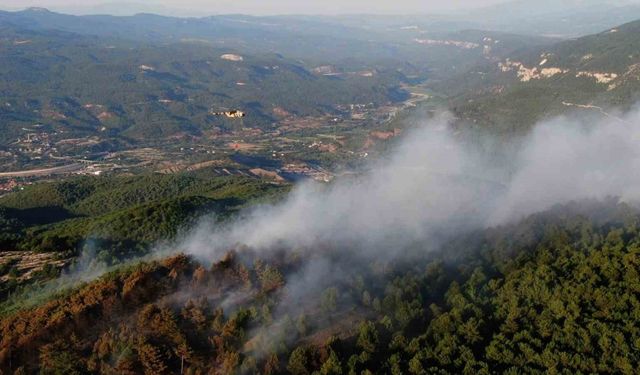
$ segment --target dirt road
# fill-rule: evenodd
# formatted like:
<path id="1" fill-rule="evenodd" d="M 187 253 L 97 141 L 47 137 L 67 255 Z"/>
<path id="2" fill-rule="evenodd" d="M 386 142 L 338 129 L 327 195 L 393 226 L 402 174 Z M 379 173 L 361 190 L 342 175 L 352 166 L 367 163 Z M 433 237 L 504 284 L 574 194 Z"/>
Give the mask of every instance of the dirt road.
<path id="1" fill-rule="evenodd" d="M 8 172 L 4 172 L 0 173 L 0 178 L 28 177 L 45 176 L 49 175 L 62 174 L 74 172 L 82 169 L 85 165 L 77 163 L 64 166 L 57 167 L 44 169 L 39 169 L 22 171 Z"/>

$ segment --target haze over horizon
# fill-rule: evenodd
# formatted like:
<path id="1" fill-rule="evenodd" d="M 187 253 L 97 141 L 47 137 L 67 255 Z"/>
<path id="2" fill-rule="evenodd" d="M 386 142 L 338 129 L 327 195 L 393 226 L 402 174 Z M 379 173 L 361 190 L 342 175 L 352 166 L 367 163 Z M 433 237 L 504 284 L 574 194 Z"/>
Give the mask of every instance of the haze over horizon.
<path id="1" fill-rule="evenodd" d="M 290 0 L 281 0 L 266 2 L 255 0 L 243 0 L 237 1 L 219 0 L 212 2 L 201 0 L 191 0 L 185 1 L 165 0 L 155 1 L 151 0 L 121 1 L 90 0 L 81 2 L 70 0 L 1 0 L 0 9 L 16 11 L 31 7 L 40 7 L 59 12 L 82 15 L 100 13 L 118 15 L 130 15 L 141 12 L 145 12 L 178 16 L 199 16 L 213 14 L 227 14 L 238 13 L 254 15 L 297 14 L 319 14 L 324 15 L 347 14 L 427 14 L 457 12 L 509 2 L 509 0 L 462 0 L 452 1 L 436 0 L 427 2 L 416 0 L 402 0 L 391 3 L 387 2 L 373 2 L 362 0 L 355 0 L 347 3 L 335 0 L 321 1 L 316 0 L 301 2 Z"/>

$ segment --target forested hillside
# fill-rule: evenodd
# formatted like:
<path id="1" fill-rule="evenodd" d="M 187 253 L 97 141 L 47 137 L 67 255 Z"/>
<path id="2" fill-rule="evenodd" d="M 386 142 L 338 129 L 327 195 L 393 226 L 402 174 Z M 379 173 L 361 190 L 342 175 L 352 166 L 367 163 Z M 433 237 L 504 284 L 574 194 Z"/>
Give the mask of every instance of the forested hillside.
<path id="1" fill-rule="evenodd" d="M 530 217 L 517 224 L 482 231 L 450 241 L 442 252 L 431 254 L 416 250 L 411 260 L 372 263 L 354 269 L 342 280 L 320 292 L 303 296 L 304 311 L 293 317 L 280 305 L 295 288 L 287 277 L 305 262 L 295 257 L 264 259 L 247 249 L 237 249 L 211 266 L 183 256 L 133 266 L 105 276 L 38 307 L 3 318 L 0 363 L 5 371 L 60 373 L 200 373 L 210 371 L 225 373 L 291 373 L 295 374 L 388 373 L 398 374 L 527 372 L 594 373 L 602 372 L 633 373 L 638 365 L 638 290 L 640 214 L 635 208 L 614 202 L 583 202 L 562 206 Z"/>
<path id="2" fill-rule="evenodd" d="M 0 31 L 0 45 L 4 51 L 0 57 L 3 69 L 0 75 L 0 116 L 6 128 L 0 137 L 4 143 L 14 140 L 24 133 L 23 127 L 44 126 L 52 133 L 65 133 L 72 137 L 97 136 L 138 140 L 164 138 L 181 134 L 197 135 L 215 128 L 229 128 L 232 124 L 223 116 L 213 116 L 215 112 L 240 110 L 248 114 L 245 123 L 247 127 L 268 128 L 285 113 L 302 116 L 339 112 L 338 106 L 374 103 L 378 105 L 405 99 L 406 95 L 398 87 L 404 77 L 395 71 L 378 71 L 369 76 L 358 74 L 335 77 L 315 74 L 300 63 L 275 54 L 249 55 L 237 52 L 233 47 L 216 48 L 205 42 L 187 41 L 158 46 L 85 36 L 55 31 L 46 32 L 15 29 L 4 26 Z"/>
<path id="3" fill-rule="evenodd" d="M 499 61 L 487 62 L 443 85 L 443 89 L 454 95 L 454 110 L 467 120 L 503 131 L 522 131 L 528 129 L 535 122 L 565 113 L 578 112 L 615 117 L 615 113 L 607 113 L 612 110 L 628 111 L 640 98 L 640 42 L 637 37 L 640 27 L 640 20 L 606 30 L 600 33 L 543 47 L 527 48 Z"/>
<path id="4" fill-rule="evenodd" d="M 396 25 L 380 18 L 373 19 L 371 27 L 358 18 L 349 19 L 278 17 L 264 19 L 240 16 L 183 19 L 142 14 L 132 17 L 90 16 L 79 17 L 55 13 L 42 9 L 31 9 L 21 12 L 0 12 L 0 46 L 4 52 L 0 57 L 0 118 L 7 128 L 0 136 L 0 146 L 6 146 L 28 133 L 47 134 L 50 146 L 61 140 L 75 140 L 96 137 L 101 140 L 94 151 L 105 152 L 146 142 L 203 135 L 245 128 L 272 130 L 286 118 L 328 115 L 349 118 L 355 108 L 376 108 L 399 103 L 411 98 L 405 86 L 431 80 L 436 83 L 467 71 L 484 62 L 502 60 L 522 49 L 549 45 L 556 39 L 479 30 L 446 30 L 428 31 Z M 213 114 L 241 110 L 247 117 L 240 121 Z M 438 89 L 446 93 L 450 86 L 446 80 Z"/>
<path id="5" fill-rule="evenodd" d="M 131 177 L 80 178 L 57 182 L 38 184 L 19 192 L 0 198 L 0 206 L 4 210 L 6 226 L 10 228 L 24 228 L 25 232 L 6 231 L 2 234 L 9 238 L 21 238 L 16 242 L 7 241 L 4 248 L 11 248 L 50 251 L 73 250 L 82 240 L 92 236 L 100 237 L 102 232 L 107 240 L 131 240 L 149 245 L 158 240 L 171 238 L 181 226 L 188 224 L 184 221 L 198 212 L 205 213 L 214 211 L 223 216 L 232 212 L 251 200 L 264 199 L 285 190 L 281 187 L 253 179 L 231 177 L 210 179 L 187 174 L 170 176 L 154 175 Z M 154 220 L 151 215 L 158 215 Z M 140 236 L 133 235 L 138 231 Z"/>
<path id="6" fill-rule="evenodd" d="M 220 16 L 185 19 L 144 14 L 129 17 L 64 15 L 37 8 L 0 14 L 0 374 L 363 374 L 635 374 L 640 366 L 640 191 L 637 113 L 633 112 L 640 96 L 640 21 L 608 28 L 597 34 L 565 40 L 559 36 L 515 35 L 500 30 L 538 30 L 535 19 L 560 20 L 570 6 L 549 14 L 521 0 L 506 8 L 532 16 L 520 25 L 513 19 L 500 23 L 497 7 L 479 12 L 480 22 L 442 16 Z M 575 25 L 576 30 L 590 29 L 611 19 L 627 19 L 640 8 L 630 6 Z M 575 7 L 579 12 L 565 19 L 598 15 L 594 8 Z M 572 27 L 559 24 L 547 30 L 571 31 Z"/>
<path id="7" fill-rule="evenodd" d="M 145 254 L 159 242 L 171 240 L 183 231 L 192 227 L 202 216 L 215 214 L 218 220 L 223 220 L 249 203 L 264 202 L 279 198 L 289 188 L 254 179 L 233 177 L 223 178 L 212 178 L 194 173 L 173 175 L 144 175 L 133 177 L 78 178 L 34 185 L 24 190 L 0 198 L 0 250 L 45 253 L 50 253 L 66 259 L 86 255 L 94 262 L 111 265 Z M 4 295 L 19 286 L 34 281 L 25 276 L 31 267 L 22 268 L 10 262 L 0 267 L 0 293 Z M 46 280 L 57 275 L 59 269 L 53 270 L 35 279 Z"/>

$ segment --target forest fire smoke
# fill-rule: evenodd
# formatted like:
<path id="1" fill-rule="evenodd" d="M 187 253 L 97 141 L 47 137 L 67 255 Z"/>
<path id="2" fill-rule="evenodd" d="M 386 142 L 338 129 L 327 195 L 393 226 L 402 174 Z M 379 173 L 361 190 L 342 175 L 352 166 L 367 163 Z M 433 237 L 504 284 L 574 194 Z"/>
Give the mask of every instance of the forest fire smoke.
<path id="1" fill-rule="evenodd" d="M 362 256 L 390 256 L 416 242 L 431 241 L 468 230 L 503 224 L 568 201 L 590 198 L 600 199 L 613 196 L 631 202 L 638 198 L 640 181 L 640 112 L 634 111 L 624 116 L 627 124 L 563 117 L 540 124 L 522 141 L 521 148 L 498 161 L 463 136 L 453 134 L 448 125 L 450 117 L 444 114 L 408 133 L 392 154 L 359 177 L 339 181 L 329 186 L 308 183 L 298 186 L 284 202 L 247 211 L 230 224 L 203 223 L 188 236 L 181 247 L 194 256 L 211 260 L 217 259 L 227 250 L 241 243 L 259 252 L 273 249 L 309 249 L 320 244 L 355 249 Z"/>

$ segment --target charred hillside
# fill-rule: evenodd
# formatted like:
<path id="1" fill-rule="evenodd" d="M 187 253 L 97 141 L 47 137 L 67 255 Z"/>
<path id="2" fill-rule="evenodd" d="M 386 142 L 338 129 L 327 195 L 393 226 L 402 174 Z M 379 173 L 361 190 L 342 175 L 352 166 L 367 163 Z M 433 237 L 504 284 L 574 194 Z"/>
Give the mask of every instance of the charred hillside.
<path id="1" fill-rule="evenodd" d="M 634 314 L 638 291 L 640 211 L 612 200 L 605 202 L 581 202 L 557 207 L 514 224 L 477 232 L 448 242 L 439 253 L 415 251 L 410 261 L 375 262 L 352 268 L 352 272 L 318 290 L 310 289 L 299 295 L 292 276 L 313 262 L 290 253 L 273 254 L 266 259 L 246 248 L 239 248 L 209 267 L 183 255 L 129 267 L 62 294 L 43 305 L 7 315 L 2 319 L 0 361 L 3 371 L 58 373 L 283 373 L 305 374 L 317 371 L 328 374 L 369 371 L 377 373 L 490 373 L 518 369 L 579 372 L 617 371 L 631 374 L 638 363 L 634 342 L 640 338 Z M 336 251 L 336 260 L 341 250 L 316 249 L 323 252 Z"/>

